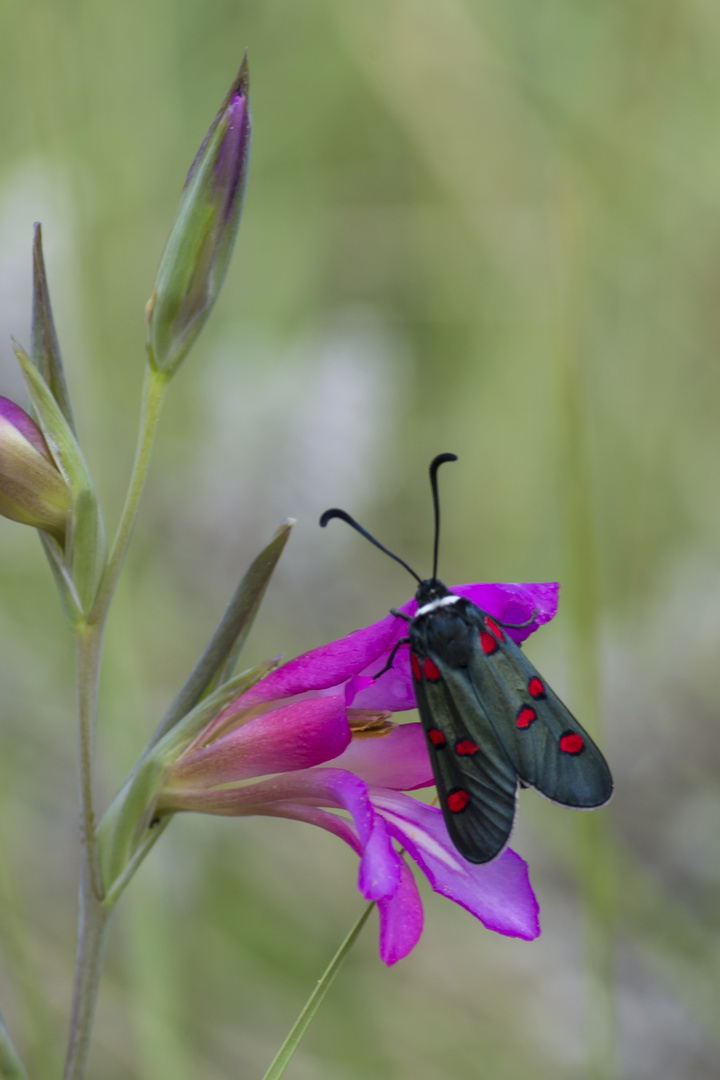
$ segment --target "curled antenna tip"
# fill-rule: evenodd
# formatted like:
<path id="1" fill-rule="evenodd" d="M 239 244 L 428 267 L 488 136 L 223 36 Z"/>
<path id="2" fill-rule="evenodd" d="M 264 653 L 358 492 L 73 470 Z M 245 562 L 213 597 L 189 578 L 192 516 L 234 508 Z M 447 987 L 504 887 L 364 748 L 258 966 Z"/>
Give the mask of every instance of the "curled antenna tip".
<path id="1" fill-rule="evenodd" d="M 441 464 L 453 461 L 457 461 L 458 459 L 457 455 L 453 453 L 447 452 L 436 456 L 432 461 L 430 465 L 430 472 L 435 473 Z"/>
<path id="2" fill-rule="evenodd" d="M 334 518 L 339 518 L 349 523 L 348 519 L 349 515 L 347 515 L 345 511 L 337 508 L 332 508 L 325 511 L 320 518 L 319 523 L 321 527 L 325 527 L 330 520 Z"/>
<path id="3" fill-rule="evenodd" d="M 403 560 L 388 549 L 378 541 L 352 518 L 348 513 L 343 510 L 336 508 L 332 508 L 325 511 L 322 515 L 319 522 L 321 527 L 325 527 L 330 520 L 334 518 L 338 518 L 348 524 L 386 554 L 399 563 L 420 583 L 421 580 L 418 574 Z"/>

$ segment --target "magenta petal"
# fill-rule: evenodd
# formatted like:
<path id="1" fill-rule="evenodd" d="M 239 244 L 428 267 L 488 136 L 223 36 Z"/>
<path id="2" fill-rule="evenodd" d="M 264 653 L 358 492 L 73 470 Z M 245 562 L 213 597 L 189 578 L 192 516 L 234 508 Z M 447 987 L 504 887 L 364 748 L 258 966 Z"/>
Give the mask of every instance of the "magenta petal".
<path id="1" fill-rule="evenodd" d="M 267 712 L 234 729 L 208 745 L 193 752 L 179 762 L 173 771 L 173 782 L 181 784 L 192 782 L 194 786 L 210 787 L 259 776 L 309 768 L 335 758 L 350 743 L 351 733 L 347 722 L 344 694 L 306 698 Z"/>
<path id="2" fill-rule="evenodd" d="M 43 435 L 39 428 L 32 419 L 23 409 L 8 398 L 0 396 L 0 426 L 6 424 L 15 429 L 41 454 L 47 459 L 51 460 L 49 450 Z"/>
<path id="3" fill-rule="evenodd" d="M 424 733 L 420 722 L 400 725 L 386 736 L 370 738 L 355 738 L 339 757 L 332 761 L 333 768 L 347 769 L 369 784 L 399 790 L 410 790 L 431 785 L 434 781 Z"/>
<path id="4" fill-rule="evenodd" d="M 342 638 L 304 654 L 287 663 L 268 675 L 253 687 L 228 709 L 228 714 L 239 704 L 244 708 L 253 703 L 291 696 L 311 690 L 325 689 L 339 685 L 362 671 L 383 653 L 388 653 L 395 640 L 402 635 L 402 621 L 390 615 L 381 620 Z"/>
<path id="5" fill-rule="evenodd" d="M 398 649 L 391 668 L 368 685 L 359 688 L 353 700 L 353 707 L 365 709 L 387 710 L 398 712 L 416 708 L 416 699 L 410 665 L 410 646 L 403 645 Z M 390 647 L 363 672 L 363 676 L 381 671 L 387 662 L 390 652 Z M 407 624 L 397 619 L 399 625 L 397 638 L 407 635 Z"/>
<path id="6" fill-rule="evenodd" d="M 419 941 L 423 927 L 423 908 L 413 875 L 406 863 L 402 860 L 399 884 L 394 894 L 377 900 L 380 925 L 380 956 L 386 964 L 391 965 L 405 957 Z M 268 815 L 303 821 L 325 829 L 341 838 L 358 854 L 362 854 L 362 846 L 355 832 L 346 820 L 317 807 L 291 803 L 277 803 L 267 809 Z"/>
<path id="7" fill-rule="evenodd" d="M 362 845 L 354 829 L 348 820 L 321 808 L 300 803 L 278 801 L 267 805 L 263 812 L 263 816 L 279 817 L 308 823 L 314 825 L 334 834 L 346 842 L 358 855 L 362 855 Z"/>
<path id="8" fill-rule="evenodd" d="M 396 616 L 388 615 L 382 619 L 347 636 L 299 656 L 268 675 L 227 708 L 224 718 L 254 704 L 292 696 L 314 690 L 323 690 L 341 685 L 356 675 L 372 676 L 384 666 L 394 645 L 406 632 L 406 623 Z M 515 641 L 522 641 L 541 624 L 550 620 L 556 612 L 558 587 L 557 583 L 472 583 L 451 587 L 451 591 L 468 597 L 489 613 L 507 622 L 524 622 L 537 610 L 537 617 L 528 628 L 510 631 Z M 408 649 L 400 649 L 394 667 L 373 685 L 360 690 L 352 703 L 360 708 L 375 708 L 401 711 L 416 706 L 409 668 Z M 417 605 L 413 598 L 397 610 L 413 616 Z"/>
<path id="9" fill-rule="evenodd" d="M 557 609 L 559 584 L 555 583 L 471 583 L 449 587 L 451 592 L 468 598 L 489 614 L 507 623 L 523 623 L 536 614 L 532 624 L 522 629 L 512 629 L 507 632 L 519 644 L 540 626 L 553 618 Z M 393 667 L 354 697 L 353 704 L 357 708 L 401 711 L 417 707 L 409 659 L 409 646 L 401 646 L 396 654 Z M 377 656 L 362 674 L 367 675 L 381 670 L 387 662 L 392 646 L 407 632 L 404 620 L 396 619 L 398 625 L 395 635 L 381 655 Z M 413 598 L 399 609 L 403 613 L 414 615 L 418 605 Z"/>
<path id="10" fill-rule="evenodd" d="M 361 844 L 361 858 L 358 882 L 360 889 L 367 898 L 375 900 L 394 894 L 400 881 L 401 858 L 394 848 L 382 818 L 376 814 L 363 781 L 346 770 L 320 767 L 299 772 L 291 772 L 239 788 L 200 793 L 180 791 L 176 798 L 178 808 L 230 815 L 277 815 L 277 804 L 304 803 L 310 806 L 327 806 L 346 810 L 351 816 Z"/>
<path id="11" fill-rule="evenodd" d="M 367 898 L 375 900 L 392 895 L 397 889 L 400 878 L 401 860 L 393 846 L 383 821 L 375 812 L 363 781 L 345 770 L 318 768 L 305 773 L 316 793 L 323 793 L 337 805 L 347 810 L 353 818 L 363 849 L 359 870 L 358 887 Z"/>
<path id="12" fill-rule="evenodd" d="M 358 875 L 358 888 L 367 899 L 378 900 L 394 895 L 400 881 L 402 861 L 393 846 L 385 823 L 380 815 L 375 815 L 373 826 L 362 853 Z"/>
<path id="13" fill-rule="evenodd" d="M 403 958 L 415 947 L 422 933 L 424 917 L 421 899 L 412 873 L 404 860 L 402 864 L 400 885 L 392 897 L 377 901 L 380 919 L 380 956 L 387 965 L 391 965 Z"/>
<path id="14" fill-rule="evenodd" d="M 351 846 L 361 858 L 358 876 L 358 888 L 365 897 L 381 904 L 392 898 L 402 882 L 401 871 L 407 868 L 393 848 L 385 825 L 381 817 L 376 815 L 367 843 L 363 844 L 347 820 L 317 807 L 287 801 L 268 805 L 263 811 L 265 816 L 278 816 L 307 822 L 323 828 L 338 836 Z M 395 915 L 395 921 L 401 920 L 399 910 Z"/>
<path id="15" fill-rule="evenodd" d="M 473 914 L 488 928 L 503 934 L 531 940 L 539 935 L 539 908 L 529 881 L 527 863 L 509 848 L 489 864 L 475 865 L 461 857 L 449 838 L 440 810 L 422 803 L 408 796 L 378 788 L 371 788 L 370 792 L 374 807 L 383 815 L 392 833 L 426 874 L 434 890 L 455 901 Z"/>
<path id="16" fill-rule="evenodd" d="M 520 630 L 510 630 L 509 635 L 518 643 L 522 642 L 541 625 L 551 620 L 557 612 L 559 584 L 555 582 L 547 583 L 481 583 L 453 586 L 451 591 L 468 598 L 483 610 L 498 619 L 508 623 L 521 623 L 527 621 L 536 612 L 536 617 L 528 627 Z"/>

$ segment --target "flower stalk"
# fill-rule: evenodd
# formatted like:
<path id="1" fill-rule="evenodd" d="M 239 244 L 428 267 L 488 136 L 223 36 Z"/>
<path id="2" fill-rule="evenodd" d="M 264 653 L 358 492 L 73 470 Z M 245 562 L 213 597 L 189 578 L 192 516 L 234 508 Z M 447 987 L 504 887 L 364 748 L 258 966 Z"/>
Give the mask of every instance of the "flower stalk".
<path id="1" fill-rule="evenodd" d="M 105 904 L 98 854 L 97 826 L 93 788 L 93 762 L 103 635 L 110 604 L 131 538 L 147 473 L 167 380 L 162 374 L 148 370 L 146 374 L 138 445 L 126 500 L 111 555 L 102 578 L 92 615 L 75 626 L 77 684 L 81 825 L 81 842 L 83 858 L 75 980 L 71 1021 L 64 1076 L 64 1080 L 81 1080 L 85 1073 L 90 1037 L 103 961 L 106 927 L 111 908 Z"/>
<path id="2" fill-rule="evenodd" d="M 89 622 L 99 625 L 103 625 L 121 571 L 133 531 L 146 478 L 160 414 L 168 383 L 167 375 L 147 367 L 143 387 L 142 410 L 136 454 L 127 495 L 114 543 L 98 592 Z"/>
<path id="3" fill-rule="evenodd" d="M 79 931 L 70 1031 L 63 1080 L 82 1080 L 85 1074 L 93 1021 L 103 963 L 106 934 L 110 911 L 97 896 L 86 868 L 83 873 L 80 892 Z"/>
<path id="4" fill-rule="evenodd" d="M 265 1074 L 262 1080 L 280 1080 L 324 999 L 328 992 L 376 903 L 370 902 L 358 918 L 323 974 Z"/>
<path id="5" fill-rule="evenodd" d="M 76 643 L 79 725 L 80 789 L 83 861 L 77 961 L 72 1015 L 64 1080 L 83 1080 L 102 964 L 107 918 L 122 889 L 118 888 L 105 897 L 98 848 L 98 837 L 93 792 L 93 755 L 97 713 L 97 697 L 105 622 L 134 529 L 163 402 L 170 377 L 195 340 L 218 295 L 230 257 L 240 217 L 249 159 L 250 129 L 247 65 L 245 61 L 192 165 L 181 205 L 148 309 L 148 362 L 144 379 L 139 437 L 128 491 L 111 553 L 98 580 L 85 573 L 93 588 L 79 595 L 83 605 L 72 620 Z M 34 349 L 41 370 L 50 376 L 61 369 L 46 284 L 38 232 L 35 253 Z M 264 588 L 259 586 L 227 647 L 231 647 L 251 620 Z M 47 410 L 56 429 L 59 425 L 56 413 L 63 410 L 65 423 L 73 424 L 68 402 L 61 392 L 61 401 L 49 401 Z M 40 401 L 53 394 L 23 365 Z M 123 884 L 154 841 L 153 837 L 136 854 L 123 879 Z M 278 558 L 286 537 L 276 546 Z M 265 581 L 275 566 L 271 561 Z M 63 447 L 70 443 L 66 432 Z"/>

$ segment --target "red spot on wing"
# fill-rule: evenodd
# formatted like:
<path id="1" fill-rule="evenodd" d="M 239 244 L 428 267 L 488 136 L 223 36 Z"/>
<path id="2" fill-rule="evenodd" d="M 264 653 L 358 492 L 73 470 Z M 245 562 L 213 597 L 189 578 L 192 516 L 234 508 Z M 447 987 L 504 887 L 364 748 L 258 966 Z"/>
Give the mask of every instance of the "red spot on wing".
<path id="1" fill-rule="evenodd" d="M 517 716 L 516 723 L 518 728 L 527 728 L 538 718 L 535 710 L 528 706 L 523 706 L 520 710 Z"/>
<path id="2" fill-rule="evenodd" d="M 487 626 L 501 643 L 504 639 L 503 632 L 495 621 L 489 616 L 485 616 L 485 622 Z"/>
<path id="3" fill-rule="evenodd" d="M 465 756 L 465 755 L 470 756 L 477 752 L 479 748 L 478 745 L 471 740 L 466 738 L 458 741 L 455 746 L 455 750 L 458 755 Z"/>
<path id="4" fill-rule="evenodd" d="M 451 812 L 458 813 L 464 810 L 467 806 L 470 800 L 468 793 L 463 788 L 458 788 L 448 793 L 447 800 L 447 805 Z"/>
<path id="5" fill-rule="evenodd" d="M 446 741 L 445 737 L 441 731 L 437 729 L 428 729 L 428 737 L 433 746 L 440 748 L 446 745 Z"/>
<path id="6" fill-rule="evenodd" d="M 426 657 L 423 662 L 423 672 L 428 679 L 432 681 L 439 679 L 441 674 L 439 669 L 435 663 L 428 657 Z"/>
<path id="7" fill-rule="evenodd" d="M 496 638 L 491 634 L 484 630 L 480 630 L 480 641 L 483 652 L 488 655 L 494 653 L 499 647 Z"/>
<path id="8" fill-rule="evenodd" d="M 420 682 L 421 676 L 421 671 L 419 662 L 418 658 L 416 654 L 412 653 L 411 656 L 411 666 L 413 675 L 416 680 Z"/>
<path id="9" fill-rule="evenodd" d="M 575 755 L 579 753 L 584 749 L 585 741 L 580 734 L 570 731 L 563 734 L 560 739 L 559 744 L 561 750 L 566 753 Z"/>
<path id="10" fill-rule="evenodd" d="M 537 676 L 533 676 L 530 680 L 528 686 L 529 693 L 534 698 L 545 697 L 545 689 L 543 683 Z"/>

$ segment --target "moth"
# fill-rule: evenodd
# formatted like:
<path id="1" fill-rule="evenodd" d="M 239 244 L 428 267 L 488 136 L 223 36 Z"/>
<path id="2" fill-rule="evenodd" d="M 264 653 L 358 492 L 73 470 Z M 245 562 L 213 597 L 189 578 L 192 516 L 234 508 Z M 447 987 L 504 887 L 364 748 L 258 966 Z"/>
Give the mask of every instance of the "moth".
<path id="1" fill-rule="evenodd" d="M 508 624 L 496 619 L 466 598 L 453 594 L 437 577 L 439 530 L 438 467 L 458 458 L 449 452 L 435 457 L 429 468 L 435 515 L 433 576 L 424 581 L 405 562 L 382 545 L 343 510 L 329 508 L 319 520 L 323 527 L 334 517 L 345 521 L 387 554 L 400 563 L 417 579 L 417 611 L 413 617 L 392 609 L 392 613 L 408 622 L 408 635 L 397 642 L 378 678 L 393 665 L 399 647 L 409 644 L 414 688 L 440 804 L 449 834 L 457 850 L 471 863 L 486 863 L 498 856 L 507 844 L 514 823 L 518 786 L 531 787 L 555 803 L 575 809 L 593 809 L 609 801 L 613 788 L 612 776 L 601 751 L 506 631 L 526 624 Z"/>

